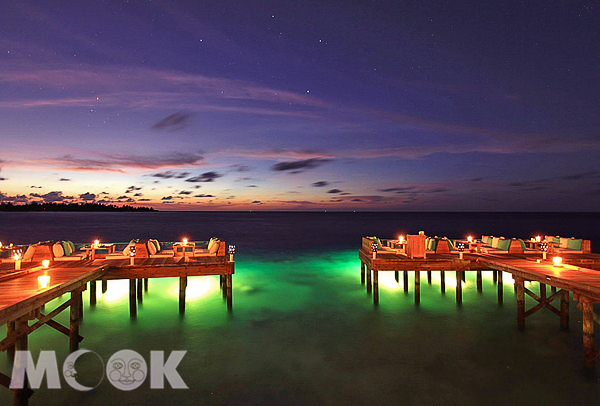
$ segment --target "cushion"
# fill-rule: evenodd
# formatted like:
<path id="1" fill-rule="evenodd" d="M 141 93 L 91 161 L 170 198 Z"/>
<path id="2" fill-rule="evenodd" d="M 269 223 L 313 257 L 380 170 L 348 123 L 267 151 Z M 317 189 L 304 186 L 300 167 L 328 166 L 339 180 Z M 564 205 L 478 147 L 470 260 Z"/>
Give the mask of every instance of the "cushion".
<path id="1" fill-rule="evenodd" d="M 558 248 L 560 244 L 560 237 L 556 236 L 557 237 L 553 237 L 553 241 L 554 247 Z"/>
<path id="2" fill-rule="evenodd" d="M 561 248 L 566 249 L 568 244 L 568 238 L 565 238 L 561 237 L 560 240 L 559 248 Z"/>
<path id="3" fill-rule="evenodd" d="M 147 245 L 148 253 L 149 255 L 153 255 L 157 253 L 156 247 L 152 240 L 149 240 L 146 245 Z"/>
<path id="4" fill-rule="evenodd" d="M 500 240 L 501 239 L 497 237 L 493 237 L 492 244 L 492 248 L 497 248 L 498 244 Z"/>
<path id="5" fill-rule="evenodd" d="M 572 239 L 568 239 L 567 248 L 567 249 L 580 251 L 581 249 L 583 239 L 578 239 L 570 238 Z"/>
<path id="6" fill-rule="evenodd" d="M 22 257 L 22 261 L 25 262 L 31 261 L 35 252 L 36 247 L 33 245 L 31 246 L 29 246 Z"/>
<path id="7" fill-rule="evenodd" d="M 154 239 L 152 240 L 151 240 L 155 246 L 156 247 L 156 251 L 159 252 L 161 249 L 160 242 L 159 244 L 158 240 Z"/>
<path id="8" fill-rule="evenodd" d="M 453 242 L 451 242 L 453 241 L 449 239 L 447 240 L 448 242 L 448 246 L 450 251 L 454 251 L 455 250 L 455 246 Z"/>
<path id="9" fill-rule="evenodd" d="M 73 242 L 69 240 L 65 242 L 69 243 L 68 244 L 71 250 L 71 254 L 73 254 L 76 250 Z"/>
<path id="10" fill-rule="evenodd" d="M 72 253 L 70 245 L 65 241 L 61 241 L 60 244 L 62 245 L 64 252 L 64 256 L 70 256 Z"/>
<path id="11" fill-rule="evenodd" d="M 428 245 L 427 250 L 432 251 L 436 251 L 438 243 L 438 240 L 434 238 L 430 238 L 429 241 Z"/>
<path id="12" fill-rule="evenodd" d="M 216 239 L 212 245 L 208 250 L 210 254 L 215 254 L 217 253 L 219 249 L 220 241 Z M 213 241 L 211 238 L 211 242 Z M 210 246 L 210 243 L 209 244 Z"/>
<path id="13" fill-rule="evenodd" d="M 499 250 L 508 251 L 511 241 L 510 239 L 498 239 L 496 247 Z"/>
<path id="14" fill-rule="evenodd" d="M 64 256 L 64 250 L 63 246 L 59 241 L 52 246 L 53 255 L 55 258 L 59 258 Z"/>
<path id="15" fill-rule="evenodd" d="M 519 239 L 518 241 L 520 242 L 522 250 L 525 251 L 526 251 L 526 244 L 525 244 L 523 239 Z"/>
<path id="16" fill-rule="evenodd" d="M 210 251 L 214 244 L 216 244 L 218 240 L 218 238 L 214 237 L 210 239 L 207 249 L 208 249 L 210 253 Z"/>

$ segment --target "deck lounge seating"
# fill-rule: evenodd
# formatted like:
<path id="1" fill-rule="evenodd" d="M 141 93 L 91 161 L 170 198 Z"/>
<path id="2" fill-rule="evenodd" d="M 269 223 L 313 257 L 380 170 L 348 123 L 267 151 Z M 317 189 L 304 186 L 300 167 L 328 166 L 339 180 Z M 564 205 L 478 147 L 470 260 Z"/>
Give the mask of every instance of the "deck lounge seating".
<path id="1" fill-rule="evenodd" d="M 193 255 L 194 257 L 217 256 L 225 256 L 225 242 L 216 237 L 212 237 L 209 241 L 206 248 L 198 248 L 194 250 Z"/>
<path id="2" fill-rule="evenodd" d="M 130 248 L 135 246 L 135 258 L 166 258 L 173 257 L 173 250 L 161 250 L 161 244 L 155 239 L 132 239 L 122 251 L 112 254 L 107 255 L 105 259 L 125 259 L 129 258 Z"/>
<path id="3" fill-rule="evenodd" d="M 544 240 L 548 242 L 552 249 L 551 252 L 560 253 L 591 253 L 591 240 L 577 239 L 573 237 L 568 238 L 557 236 L 546 236 Z"/>
<path id="4" fill-rule="evenodd" d="M 72 241 L 47 241 L 43 242 L 39 242 L 28 247 L 22 258 L 22 262 L 40 262 L 45 259 L 52 261 L 78 261 L 86 258 L 86 254 L 75 252 L 75 247 Z"/>

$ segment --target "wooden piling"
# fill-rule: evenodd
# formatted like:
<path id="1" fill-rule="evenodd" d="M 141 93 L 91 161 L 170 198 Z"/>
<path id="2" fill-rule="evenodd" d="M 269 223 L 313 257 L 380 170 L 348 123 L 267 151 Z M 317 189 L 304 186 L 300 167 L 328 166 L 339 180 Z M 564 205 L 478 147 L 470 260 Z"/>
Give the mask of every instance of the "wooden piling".
<path id="1" fill-rule="evenodd" d="M 525 300 L 524 279 L 517 277 L 515 277 L 515 280 L 517 288 L 517 324 L 519 330 L 524 330 L 525 324 L 525 309 L 524 304 Z"/>
<path id="2" fill-rule="evenodd" d="M 180 277 L 179 292 L 179 313 L 184 315 L 185 311 L 185 301 L 187 282 L 187 277 Z"/>
<path id="3" fill-rule="evenodd" d="M 373 301 L 375 305 L 378 305 L 379 303 L 379 298 L 378 279 L 378 271 L 373 271 Z"/>
<path id="4" fill-rule="evenodd" d="M 90 306 L 95 306 L 96 304 L 96 295 L 97 295 L 96 291 L 97 287 L 96 280 L 92 280 L 91 282 L 90 280 L 90 293 L 89 291 L 90 297 Z"/>
<path id="5" fill-rule="evenodd" d="M 496 284 L 497 282 L 497 271 L 495 270 L 492 271 L 493 279 L 493 283 Z"/>
<path id="6" fill-rule="evenodd" d="M 418 271 L 415 271 L 414 285 L 414 298 L 415 304 L 419 304 L 420 302 L 420 271 L 416 270 Z"/>
<path id="7" fill-rule="evenodd" d="M 20 406 L 27 406 L 29 396 L 31 396 L 32 392 L 28 387 L 28 378 L 25 372 L 24 379 L 24 387 L 21 389 L 13 389 L 13 404 Z M 28 351 L 28 335 L 26 334 L 17 339 L 15 346 L 17 351 Z M 15 321 L 15 328 L 17 331 L 19 330 L 28 328 L 28 323 L 27 319 L 23 318 Z"/>
<path id="8" fill-rule="evenodd" d="M 502 271 L 498 271 L 497 275 L 497 283 L 498 299 L 498 303 L 501 304 L 503 303 L 503 286 L 504 288 L 503 281 L 503 273 Z"/>
<path id="9" fill-rule="evenodd" d="M 129 287 L 129 297 L 130 317 L 134 319 L 137 315 L 136 293 L 136 279 L 130 279 L 129 282 L 130 286 Z"/>
<path id="10" fill-rule="evenodd" d="M 12 336 L 15 332 L 15 321 L 9 321 L 7 324 L 7 338 Z M 16 346 L 12 345 L 11 346 L 7 348 L 7 353 L 9 360 L 13 361 L 15 354 L 15 347 Z"/>
<path id="11" fill-rule="evenodd" d="M 398 284 L 399 282 L 399 271 L 394 271 L 395 276 L 395 280 Z"/>
<path id="12" fill-rule="evenodd" d="M 433 284 L 432 283 L 432 273 L 431 271 L 427 271 L 427 280 L 429 285 Z"/>
<path id="13" fill-rule="evenodd" d="M 565 290 L 561 291 L 560 315 L 560 322 L 562 330 L 569 330 L 569 291 Z"/>
<path id="14" fill-rule="evenodd" d="M 101 283 L 101 290 L 102 294 L 106 293 L 107 291 L 108 281 L 106 280 L 102 280 Z"/>
<path id="15" fill-rule="evenodd" d="M 361 261 L 361 285 L 364 285 L 365 283 L 365 266 L 364 262 Z"/>
<path id="16" fill-rule="evenodd" d="M 477 272 L 476 270 L 476 276 L 477 280 L 476 285 L 477 283 L 477 291 L 480 293 L 482 293 L 482 272 L 478 270 Z"/>
<path id="17" fill-rule="evenodd" d="M 552 293 L 556 293 L 557 291 L 557 290 L 556 286 L 551 286 L 551 291 Z"/>
<path id="18" fill-rule="evenodd" d="M 140 304 L 143 302 L 143 279 L 138 279 L 137 282 L 137 299 Z"/>
<path id="19" fill-rule="evenodd" d="M 594 322 L 593 318 L 594 314 L 593 307 L 593 303 L 587 300 L 583 299 L 581 303 L 582 304 L 583 318 L 582 322 L 583 326 L 583 351 L 584 363 L 586 367 L 590 368 L 594 368 Z"/>
<path id="20" fill-rule="evenodd" d="M 80 311 L 80 307 L 82 300 L 82 294 L 80 290 L 76 290 L 71 292 L 70 319 L 69 337 L 70 347 L 71 352 L 77 351 L 79 347 L 79 333 Z"/>
<path id="21" fill-rule="evenodd" d="M 233 307 L 232 300 L 232 276 L 231 274 L 226 276 L 226 280 L 227 300 L 227 307 L 229 312 L 231 312 Z"/>
<path id="22" fill-rule="evenodd" d="M 145 278 L 143 279 L 144 287 L 144 292 L 146 292 L 147 293 L 149 289 L 149 278 Z"/>
<path id="23" fill-rule="evenodd" d="M 371 285 L 371 275 L 372 273 L 370 268 L 368 266 L 366 269 L 367 275 L 366 275 L 367 293 L 371 293 L 372 288 Z"/>
<path id="24" fill-rule="evenodd" d="M 456 303 L 460 305 L 461 303 L 462 305 L 462 275 L 463 271 L 456 271 Z"/>
<path id="25" fill-rule="evenodd" d="M 408 293 L 408 288 L 409 290 L 408 283 L 409 285 L 408 278 L 408 271 L 403 271 L 403 278 L 404 292 L 407 293 Z"/>
<path id="26" fill-rule="evenodd" d="M 445 271 L 440 271 L 440 275 L 441 289 L 441 293 L 445 293 Z"/>

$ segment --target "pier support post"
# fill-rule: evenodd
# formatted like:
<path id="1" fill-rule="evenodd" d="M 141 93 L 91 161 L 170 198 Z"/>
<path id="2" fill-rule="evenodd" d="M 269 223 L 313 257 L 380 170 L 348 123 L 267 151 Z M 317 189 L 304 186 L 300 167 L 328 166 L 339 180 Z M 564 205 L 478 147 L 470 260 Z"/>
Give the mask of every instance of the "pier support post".
<path id="1" fill-rule="evenodd" d="M 561 292 L 560 313 L 560 317 L 561 329 L 566 331 L 569 330 L 569 291 L 563 289 Z"/>
<path id="2" fill-rule="evenodd" d="M 497 274 L 498 275 L 497 280 L 498 299 L 498 303 L 501 304 L 503 303 L 503 273 L 502 271 L 498 271 Z"/>
<path id="3" fill-rule="evenodd" d="M 13 389 L 13 404 L 20 406 L 27 406 L 29 397 L 34 393 L 28 386 L 28 378 L 25 372 L 24 381 L 24 389 Z M 15 346 L 17 351 L 28 351 L 28 335 L 26 334 L 16 340 Z M 15 329 L 17 330 L 24 329 L 28 327 L 28 322 L 26 318 L 22 318 L 15 322 Z"/>
<path id="4" fill-rule="evenodd" d="M 420 302 L 420 271 L 416 270 L 418 271 L 415 271 L 414 285 L 414 298 L 415 304 L 419 304 Z"/>
<path id="5" fill-rule="evenodd" d="M 101 282 L 101 290 L 102 294 L 103 294 L 107 292 L 107 287 L 108 283 L 106 279 L 105 281 L 104 278 Z"/>
<path id="6" fill-rule="evenodd" d="M 551 293 L 555 293 L 557 292 L 557 288 L 555 286 L 551 286 Z"/>
<path id="7" fill-rule="evenodd" d="M 583 328 L 583 349 L 584 363 L 586 367 L 590 368 L 594 367 L 595 352 L 594 351 L 594 322 L 593 318 L 594 314 L 593 307 L 593 303 L 586 300 L 582 300 L 581 303 L 582 304 L 583 318 L 582 322 Z"/>
<path id="8" fill-rule="evenodd" d="M 432 283 L 432 273 L 431 271 L 427 271 L 427 280 L 429 285 L 433 284 Z"/>
<path id="9" fill-rule="evenodd" d="M 15 331 L 15 321 L 11 321 L 7 323 L 7 338 L 11 337 L 14 335 Z M 12 345 L 11 346 L 7 348 L 7 355 L 10 361 L 14 360 L 15 352 L 15 347 L 16 346 Z"/>
<path id="10" fill-rule="evenodd" d="M 371 285 L 372 273 L 370 268 L 368 266 L 366 270 L 367 271 L 366 280 L 366 285 L 367 283 L 366 289 L 367 287 L 367 293 L 371 293 L 372 288 Z"/>
<path id="11" fill-rule="evenodd" d="M 233 307 L 232 304 L 232 276 L 231 274 L 226 276 L 226 281 L 227 301 L 227 307 L 229 312 L 231 312 Z"/>
<path id="12" fill-rule="evenodd" d="M 179 292 L 179 313 L 184 315 L 185 311 L 185 301 L 187 282 L 187 277 L 180 277 Z"/>
<path id="13" fill-rule="evenodd" d="M 493 283 L 496 284 L 497 282 L 497 273 L 499 273 L 495 270 L 492 271 L 493 277 Z"/>
<path id="14" fill-rule="evenodd" d="M 73 352 L 79 349 L 79 333 L 80 311 L 80 307 L 82 300 L 82 293 L 79 289 L 71 292 L 70 319 L 69 337 L 70 345 L 70 351 Z"/>
<path id="15" fill-rule="evenodd" d="M 445 271 L 440 271 L 441 290 L 441 293 L 445 293 Z"/>
<path id="16" fill-rule="evenodd" d="M 516 298 L 517 296 L 517 324 L 520 331 L 524 330 L 525 324 L 525 295 L 524 280 L 519 277 L 515 277 L 515 281 L 517 289 Z"/>
<path id="17" fill-rule="evenodd" d="M 373 301 L 375 305 L 378 305 L 379 303 L 379 298 L 378 279 L 378 271 L 373 271 Z"/>
<path id="18" fill-rule="evenodd" d="M 462 276 L 463 271 L 456 271 L 456 303 L 460 305 L 461 303 L 462 305 L 462 286 L 463 274 Z"/>
<path id="19" fill-rule="evenodd" d="M 147 294 L 149 287 L 149 280 L 148 278 L 144 278 L 143 280 L 144 286 L 144 292 L 146 292 Z"/>
<path id="20" fill-rule="evenodd" d="M 477 280 L 476 285 L 477 283 L 477 291 L 480 293 L 482 293 L 482 272 L 480 271 L 476 271 L 476 276 Z"/>
<path id="21" fill-rule="evenodd" d="M 404 292 L 407 293 L 408 293 L 408 283 L 409 285 L 408 278 L 408 271 L 403 271 L 403 278 Z"/>
<path id="22" fill-rule="evenodd" d="M 361 261 L 361 285 L 364 285 L 365 283 L 365 266 L 364 262 Z"/>
<path id="23" fill-rule="evenodd" d="M 92 280 L 91 282 L 90 280 L 90 306 L 95 306 L 96 304 L 96 293 L 97 287 L 96 280 Z"/>
<path id="24" fill-rule="evenodd" d="M 129 287 L 129 299 L 130 317 L 134 319 L 137 315 L 136 293 L 136 279 L 130 279 L 129 282 L 130 286 Z"/>
<path id="25" fill-rule="evenodd" d="M 399 282 L 399 271 L 394 271 L 395 276 L 395 280 L 398 284 Z"/>
<path id="26" fill-rule="evenodd" d="M 137 282 L 137 299 L 139 304 L 141 304 L 143 301 L 143 279 L 138 279 Z"/>

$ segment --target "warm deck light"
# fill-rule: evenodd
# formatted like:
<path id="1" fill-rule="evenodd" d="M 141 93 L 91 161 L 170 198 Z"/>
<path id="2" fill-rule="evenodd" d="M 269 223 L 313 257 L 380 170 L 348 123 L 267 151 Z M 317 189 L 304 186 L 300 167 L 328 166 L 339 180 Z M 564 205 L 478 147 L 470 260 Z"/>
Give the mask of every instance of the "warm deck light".
<path id="1" fill-rule="evenodd" d="M 20 251 L 15 251 L 14 255 L 15 265 L 15 270 L 20 270 L 21 268 L 21 263 L 22 255 Z"/>
<path id="2" fill-rule="evenodd" d="M 45 260 L 42 260 L 42 264 L 43 268 L 48 268 L 50 263 L 51 262 L 47 259 L 43 259 Z"/>
<path id="3" fill-rule="evenodd" d="M 230 262 L 233 262 L 233 256 L 235 252 L 235 245 L 229 245 L 228 249 L 230 257 Z"/>
<path id="4" fill-rule="evenodd" d="M 375 259 L 377 254 L 377 243 L 375 242 L 373 242 L 371 246 L 373 255 L 373 259 Z"/>
<path id="5" fill-rule="evenodd" d="M 467 241 L 470 243 L 474 242 L 473 241 L 473 237 L 471 236 L 467 236 Z"/>
<path id="6" fill-rule="evenodd" d="M 399 243 L 402 244 L 404 243 L 404 236 L 400 235 L 398 238 Z"/>
<path id="7" fill-rule="evenodd" d="M 542 252 L 542 256 L 544 260 L 547 259 L 547 252 L 549 248 L 548 243 L 544 241 L 540 244 L 540 248 Z"/>
<path id="8" fill-rule="evenodd" d="M 93 241 L 95 242 L 93 243 L 94 247 L 98 248 L 100 245 L 100 240 L 97 239 Z"/>
<path id="9" fill-rule="evenodd" d="M 188 244 L 188 238 L 184 238 L 183 237 L 182 242 L 184 246 Z"/>
<path id="10" fill-rule="evenodd" d="M 558 267 L 562 266 L 562 257 L 556 256 L 552 258 L 554 266 Z"/>
<path id="11" fill-rule="evenodd" d="M 48 288 L 50 280 L 50 276 L 48 275 L 42 275 L 37 278 L 38 280 L 38 287 L 42 289 Z"/>
<path id="12" fill-rule="evenodd" d="M 130 265 L 134 265 L 134 261 L 136 253 L 136 248 L 133 244 L 129 249 Z"/>
<path id="13" fill-rule="evenodd" d="M 535 241 L 538 242 L 542 241 L 541 240 L 541 235 L 540 237 L 539 235 L 535 237 Z"/>
<path id="14" fill-rule="evenodd" d="M 459 259 L 463 260 L 463 253 L 465 249 L 465 244 L 462 242 L 458 242 L 457 245 L 456 245 L 459 252 Z M 469 237 L 467 238 L 471 238 L 473 237 Z"/>

